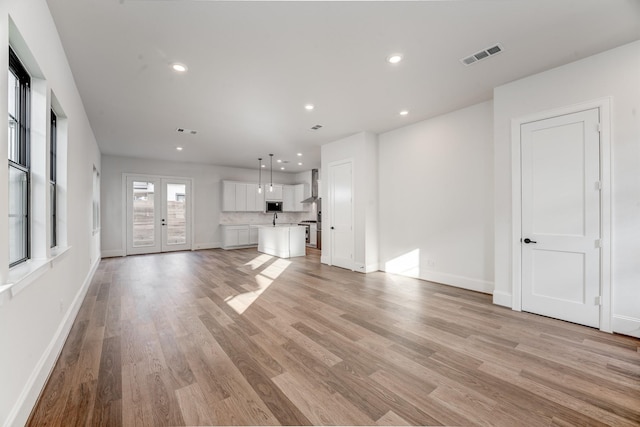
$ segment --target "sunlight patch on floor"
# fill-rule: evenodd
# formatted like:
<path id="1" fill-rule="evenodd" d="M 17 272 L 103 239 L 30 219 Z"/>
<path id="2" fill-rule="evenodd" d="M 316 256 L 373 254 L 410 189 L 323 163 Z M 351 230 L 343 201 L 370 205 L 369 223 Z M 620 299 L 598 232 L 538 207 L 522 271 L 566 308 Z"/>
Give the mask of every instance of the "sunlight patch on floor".
<path id="1" fill-rule="evenodd" d="M 292 262 L 282 259 L 278 259 L 278 260 L 265 269 L 259 274 L 255 278 L 258 288 L 254 290 L 236 295 L 225 299 L 225 302 L 239 314 L 243 314 L 275 280 L 278 277 L 282 274 L 291 263 Z"/>
<path id="2" fill-rule="evenodd" d="M 261 274 L 267 277 L 275 280 L 285 270 L 290 266 L 292 262 L 285 259 L 279 259 L 273 263 L 264 270 L 263 270 Z"/>
<path id="3" fill-rule="evenodd" d="M 250 266 L 252 270 L 256 270 L 257 269 L 267 262 L 273 258 L 273 256 L 265 254 L 261 254 L 244 265 Z"/>

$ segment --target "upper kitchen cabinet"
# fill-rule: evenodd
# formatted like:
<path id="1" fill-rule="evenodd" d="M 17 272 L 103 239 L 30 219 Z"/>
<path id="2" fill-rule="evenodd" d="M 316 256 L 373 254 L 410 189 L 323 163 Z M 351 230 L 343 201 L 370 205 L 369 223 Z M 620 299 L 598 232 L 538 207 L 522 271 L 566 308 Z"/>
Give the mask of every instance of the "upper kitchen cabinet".
<path id="1" fill-rule="evenodd" d="M 265 200 L 268 201 L 283 201 L 283 185 L 275 184 L 273 184 L 273 191 L 270 191 L 270 186 L 269 185 L 265 185 Z"/>
<path id="2" fill-rule="evenodd" d="M 222 202 L 222 211 L 233 212 L 264 212 L 265 207 L 264 200 L 264 187 L 262 193 L 258 193 L 258 188 L 257 184 L 246 183 L 227 181 L 223 181 Z"/>
<path id="3" fill-rule="evenodd" d="M 309 205 L 301 203 L 308 196 L 305 190 L 307 186 L 304 184 L 299 184 L 295 185 L 283 185 L 283 212 L 303 212 L 307 211 Z"/>

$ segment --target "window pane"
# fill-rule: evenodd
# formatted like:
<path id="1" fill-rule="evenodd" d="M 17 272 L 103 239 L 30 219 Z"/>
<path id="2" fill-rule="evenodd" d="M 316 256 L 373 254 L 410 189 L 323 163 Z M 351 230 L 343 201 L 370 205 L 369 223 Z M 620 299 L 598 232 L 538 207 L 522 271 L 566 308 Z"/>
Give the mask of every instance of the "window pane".
<path id="1" fill-rule="evenodd" d="M 167 244 L 182 244 L 186 243 L 186 224 L 185 220 L 186 212 L 186 185 L 182 184 L 167 184 L 167 211 L 168 215 L 167 222 Z"/>
<path id="2" fill-rule="evenodd" d="M 133 181 L 133 247 L 154 246 L 155 244 L 154 193 L 154 184 L 150 182 L 143 182 Z"/>
<path id="3" fill-rule="evenodd" d="M 57 148 L 57 119 L 55 114 L 52 110 L 51 113 L 50 148 L 50 180 L 55 182 L 57 178 L 57 162 L 56 158 Z"/>
<path id="4" fill-rule="evenodd" d="M 8 111 L 9 115 L 13 117 L 17 117 L 17 101 L 16 103 L 18 91 L 17 90 L 18 80 L 12 72 L 8 72 Z"/>
<path id="5" fill-rule="evenodd" d="M 50 201 L 51 223 L 51 247 L 57 246 L 57 219 L 56 215 L 57 211 L 56 188 L 56 184 L 54 182 L 50 182 Z"/>
<path id="6" fill-rule="evenodd" d="M 28 254 L 27 238 L 28 232 L 28 220 L 27 216 L 28 210 L 28 184 L 27 173 L 10 165 L 9 168 L 9 253 L 10 265 L 27 258 Z"/>
<path id="7" fill-rule="evenodd" d="M 13 161 L 19 164 L 19 157 L 17 133 L 17 122 L 9 115 L 8 124 L 8 159 Z"/>

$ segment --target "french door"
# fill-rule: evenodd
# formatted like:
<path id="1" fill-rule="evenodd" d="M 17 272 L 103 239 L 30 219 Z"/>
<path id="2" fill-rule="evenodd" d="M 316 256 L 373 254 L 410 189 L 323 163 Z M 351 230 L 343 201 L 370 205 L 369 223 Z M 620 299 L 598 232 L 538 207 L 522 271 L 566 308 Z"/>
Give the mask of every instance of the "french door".
<path id="1" fill-rule="evenodd" d="M 191 249 L 191 181 L 187 179 L 132 175 L 126 177 L 127 219 L 127 255 L 177 251 Z"/>
<path id="2" fill-rule="evenodd" d="M 528 123 L 521 125 L 522 221 L 522 309 L 527 311 L 594 327 L 599 327 L 600 303 L 600 253 L 601 237 L 600 218 L 601 204 L 599 112 L 597 108 Z"/>

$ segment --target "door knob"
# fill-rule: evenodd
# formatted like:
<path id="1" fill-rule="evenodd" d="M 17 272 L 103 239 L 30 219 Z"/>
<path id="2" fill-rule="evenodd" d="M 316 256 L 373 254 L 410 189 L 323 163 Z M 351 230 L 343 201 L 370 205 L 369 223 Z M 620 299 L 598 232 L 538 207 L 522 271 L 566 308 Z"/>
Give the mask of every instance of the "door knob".
<path id="1" fill-rule="evenodd" d="M 330 228 L 331 229 L 333 229 L 331 230 L 335 229 L 332 225 Z"/>
<path id="2" fill-rule="evenodd" d="M 531 243 L 536 244 L 537 242 L 538 241 L 534 241 L 528 238 L 526 238 L 523 240 L 525 244 L 529 244 Z"/>

